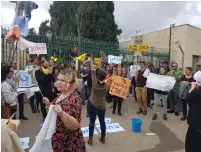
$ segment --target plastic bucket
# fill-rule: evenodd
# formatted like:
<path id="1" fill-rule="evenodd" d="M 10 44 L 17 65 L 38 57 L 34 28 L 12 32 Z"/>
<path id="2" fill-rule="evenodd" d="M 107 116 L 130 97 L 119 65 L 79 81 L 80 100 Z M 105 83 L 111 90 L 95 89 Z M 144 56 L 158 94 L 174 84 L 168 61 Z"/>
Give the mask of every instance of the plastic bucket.
<path id="1" fill-rule="evenodd" d="M 140 132 L 141 132 L 141 130 L 142 120 L 138 118 L 132 118 L 132 131 L 137 133 Z"/>

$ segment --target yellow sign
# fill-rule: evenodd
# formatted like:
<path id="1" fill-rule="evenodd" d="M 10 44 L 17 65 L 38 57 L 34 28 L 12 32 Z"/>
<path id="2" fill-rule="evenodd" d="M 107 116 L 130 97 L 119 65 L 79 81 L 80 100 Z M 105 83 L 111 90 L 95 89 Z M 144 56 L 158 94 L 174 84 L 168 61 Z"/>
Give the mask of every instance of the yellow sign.
<path id="1" fill-rule="evenodd" d="M 112 95 L 114 95 L 125 99 L 127 97 L 128 93 L 128 89 L 130 88 L 131 80 L 129 80 L 129 79 L 118 76 L 113 76 L 112 79 L 112 83 L 110 88 L 110 92 L 108 92 Z"/>
<path id="2" fill-rule="evenodd" d="M 148 45 L 144 44 L 130 44 L 128 47 L 130 51 L 134 52 L 137 51 L 147 51 L 148 49 Z"/>

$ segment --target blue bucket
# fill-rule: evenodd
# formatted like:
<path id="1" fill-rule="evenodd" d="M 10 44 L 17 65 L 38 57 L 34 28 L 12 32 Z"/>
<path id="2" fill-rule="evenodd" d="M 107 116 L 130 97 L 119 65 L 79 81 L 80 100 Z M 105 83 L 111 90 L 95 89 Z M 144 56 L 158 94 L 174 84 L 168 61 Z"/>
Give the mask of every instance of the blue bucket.
<path id="1" fill-rule="evenodd" d="M 137 133 L 140 132 L 141 132 L 141 130 L 142 120 L 138 118 L 132 118 L 132 131 Z"/>

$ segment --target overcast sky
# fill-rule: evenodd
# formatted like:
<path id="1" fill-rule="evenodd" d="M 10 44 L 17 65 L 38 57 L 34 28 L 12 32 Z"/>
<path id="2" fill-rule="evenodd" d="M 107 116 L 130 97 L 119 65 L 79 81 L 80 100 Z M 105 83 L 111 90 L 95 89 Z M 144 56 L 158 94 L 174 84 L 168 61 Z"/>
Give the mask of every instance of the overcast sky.
<path id="1" fill-rule="evenodd" d="M 144 33 L 153 31 L 169 27 L 170 24 L 175 23 L 178 25 L 187 23 L 201 28 L 201 2 L 176 2 L 172 1 L 168 2 L 156 1 L 152 2 L 124 1 L 115 1 L 115 11 L 114 13 L 116 22 L 123 32 L 119 38 L 120 41 L 124 41 L 129 39 L 139 30 Z M 38 9 L 32 11 L 32 17 L 29 23 L 29 28 L 34 27 L 38 32 L 38 28 L 41 22 L 47 19 L 50 19 L 49 12 L 48 12 L 51 2 L 52 1 L 42 1 L 38 2 L 35 2 L 39 5 Z M 15 4 L 4 0 L 1 4 L 1 26 L 5 27 L 9 27 L 13 21 L 14 15 Z"/>

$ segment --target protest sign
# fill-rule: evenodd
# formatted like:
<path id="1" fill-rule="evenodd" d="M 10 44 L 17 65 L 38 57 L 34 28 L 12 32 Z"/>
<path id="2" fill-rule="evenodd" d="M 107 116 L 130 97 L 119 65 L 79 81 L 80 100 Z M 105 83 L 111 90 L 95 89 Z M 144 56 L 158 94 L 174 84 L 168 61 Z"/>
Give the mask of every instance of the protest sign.
<path id="1" fill-rule="evenodd" d="M 29 47 L 29 54 L 47 54 L 47 50 L 46 43 L 35 43 L 34 46 Z"/>
<path id="2" fill-rule="evenodd" d="M 30 137 L 26 137 L 24 138 L 20 138 L 20 142 L 23 148 L 24 149 L 28 149 L 29 147 L 29 145 Z"/>
<path id="3" fill-rule="evenodd" d="M 128 95 L 128 89 L 130 88 L 131 80 L 129 80 L 129 79 L 118 76 L 113 76 L 112 80 L 112 84 L 110 88 L 110 94 L 120 97 L 125 99 Z"/>
<path id="4" fill-rule="evenodd" d="M 106 133 L 111 133 L 116 132 L 125 131 L 124 128 L 121 127 L 119 123 L 112 123 L 110 124 L 106 124 Z M 100 133 L 101 131 L 100 125 L 96 125 L 97 128 Z"/>
<path id="5" fill-rule="evenodd" d="M 84 137 L 88 137 L 89 135 L 89 127 L 85 127 L 81 128 L 81 130 L 83 134 Z M 98 133 L 94 128 L 94 135 L 98 135 Z"/>
<path id="6" fill-rule="evenodd" d="M 19 71 L 15 73 L 15 78 L 18 74 L 19 80 L 19 87 L 24 87 L 29 85 L 30 81 L 29 79 L 30 79 L 29 75 L 27 71 L 19 70 Z"/>
<path id="7" fill-rule="evenodd" d="M 115 56 L 109 55 L 108 58 L 108 63 L 121 64 L 122 56 Z"/>
<path id="8" fill-rule="evenodd" d="M 105 118 L 105 122 L 106 124 L 110 124 L 112 121 L 112 119 L 110 118 Z M 95 124 L 99 125 L 100 123 L 98 119 L 96 119 Z"/>
<path id="9" fill-rule="evenodd" d="M 148 88 L 157 89 L 155 90 L 165 91 L 169 92 L 172 88 L 173 89 L 174 86 L 176 81 L 174 77 L 167 76 L 163 75 L 153 74 L 155 73 L 149 73 L 149 77 L 148 75 L 147 80 L 146 87 Z"/>
<path id="10" fill-rule="evenodd" d="M 144 72 L 143 76 L 146 78 L 147 78 L 150 72 L 149 68 L 148 70 L 147 68 Z"/>

